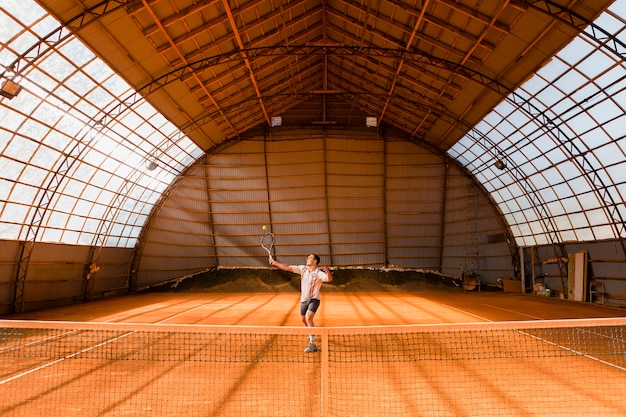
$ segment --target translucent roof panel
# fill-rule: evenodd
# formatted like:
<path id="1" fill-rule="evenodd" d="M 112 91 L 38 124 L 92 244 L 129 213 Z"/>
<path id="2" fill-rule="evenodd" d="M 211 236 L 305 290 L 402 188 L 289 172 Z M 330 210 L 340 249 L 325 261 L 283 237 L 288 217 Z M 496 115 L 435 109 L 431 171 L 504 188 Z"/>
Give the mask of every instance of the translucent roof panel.
<path id="1" fill-rule="evenodd" d="M 450 150 L 448 154 L 463 164 L 485 187 L 499 207 L 509 224 L 518 244 L 523 246 L 571 241 L 587 241 L 626 237 L 619 234 L 624 230 L 626 186 L 626 64 L 620 52 L 626 44 L 626 1 L 618 1 L 595 21 L 595 26 L 609 32 L 613 37 L 604 36 L 591 27 L 560 52 L 543 68 L 499 105 Z"/>
<path id="2" fill-rule="evenodd" d="M 151 210 L 163 192 L 186 167 L 204 153 L 199 148 L 143 99 L 127 100 L 135 94 L 129 85 L 71 34 L 60 32 L 59 41 L 33 58 L 29 50 L 48 34 L 60 30 L 61 26 L 33 1 L 0 0 L 0 59 L 3 82 L 9 78 L 23 88 L 15 98 L 0 97 L 0 239 L 29 240 L 103 246 L 132 247 Z M 21 62 L 20 74 L 12 74 L 15 62 Z M 31 57 L 26 66 L 20 58 L 25 55 Z"/>

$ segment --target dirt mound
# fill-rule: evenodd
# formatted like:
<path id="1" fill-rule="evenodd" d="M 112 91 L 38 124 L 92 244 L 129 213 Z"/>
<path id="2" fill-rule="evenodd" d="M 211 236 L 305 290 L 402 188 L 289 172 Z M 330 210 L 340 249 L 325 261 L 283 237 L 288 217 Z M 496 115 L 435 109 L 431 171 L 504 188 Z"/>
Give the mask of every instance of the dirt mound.
<path id="1" fill-rule="evenodd" d="M 176 284 L 167 284 L 151 289 L 156 292 L 198 293 L 202 292 L 225 293 L 284 292 L 299 292 L 300 282 L 300 277 L 295 274 L 279 270 L 269 269 L 219 269 L 194 276 Z M 458 287 L 458 283 L 451 278 L 434 273 L 414 271 L 355 269 L 339 269 L 333 271 L 334 281 L 324 285 L 323 292 L 377 292 L 400 291 L 417 291 L 438 286 Z"/>

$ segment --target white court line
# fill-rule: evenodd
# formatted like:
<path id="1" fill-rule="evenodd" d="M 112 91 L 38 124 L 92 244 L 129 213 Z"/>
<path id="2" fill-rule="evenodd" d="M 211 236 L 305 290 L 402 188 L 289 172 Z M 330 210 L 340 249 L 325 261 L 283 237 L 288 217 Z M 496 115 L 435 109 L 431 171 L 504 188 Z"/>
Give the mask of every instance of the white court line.
<path id="1" fill-rule="evenodd" d="M 493 321 L 475 314 L 471 313 L 461 309 L 445 304 L 440 304 L 442 305 L 453 310 L 455 310 L 464 314 L 480 319 L 487 322 L 493 322 Z"/>
<path id="2" fill-rule="evenodd" d="M 481 304 L 484 306 L 512 313 L 522 316 L 528 317 L 537 320 L 546 320 L 546 319 L 522 313 L 512 310 L 499 307 L 487 304 Z"/>
<path id="3" fill-rule="evenodd" d="M 94 349 L 108 344 L 138 332 L 137 331 L 133 331 L 116 337 L 87 348 L 78 351 L 34 368 L 28 370 L 21 373 L 0 381 L 0 385 L 1 385 L 46 368 Z M 48 340 L 60 338 L 69 334 L 78 332 L 81 330 L 75 330 L 67 332 L 55 336 L 42 339 L 23 345 L 17 346 L 10 349 L 12 350 L 48 341 Z M 161 320 L 154 324 L 160 324 L 185 314 L 196 309 L 200 308 L 205 305 L 203 304 L 193 308 Z"/>
<path id="4" fill-rule="evenodd" d="M 585 357 L 591 360 L 595 361 L 622 371 L 626 371 L 626 368 L 610 362 L 608 362 L 599 358 L 554 342 L 548 340 L 528 333 L 522 330 L 516 330 L 521 334 L 535 339 L 545 343 L 573 353 L 579 356 Z M 494 321 L 452 306 L 444 304 L 441 304 L 449 308 L 480 319 L 489 322 L 494 322 Z M 547 321 L 546 319 L 520 313 L 515 311 L 493 306 L 486 304 L 482 304 L 482 305 L 528 317 L 538 320 Z M 602 337 L 606 337 L 603 334 Z"/>
<path id="5" fill-rule="evenodd" d="M 155 311 L 161 310 L 161 308 L 156 309 L 151 309 L 146 312 L 141 312 L 138 314 L 136 310 L 131 311 L 124 315 L 118 316 L 103 322 L 106 323 L 119 322 L 129 317 L 133 317 L 147 313 L 151 313 Z M 167 318 L 162 321 L 165 321 L 174 318 L 188 311 L 192 311 L 200 307 L 211 303 L 205 303 L 184 312 L 171 317 Z M 165 308 L 176 306 L 183 303 L 179 303 L 172 305 L 167 305 Z M 194 301 L 197 299 L 192 299 L 188 301 Z M 159 324 L 162 322 L 158 322 L 155 324 Z"/>
<path id="6" fill-rule="evenodd" d="M 25 344 L 21 344 L 16 346 L 4 348 L 0 350 L 2 353 L 21 349 L 22 348 L 34 345 L 40 344 L 47 341 L 56 339 L 73 333 L 77 332 L 77 330 L 71 330 L 54 336 L 46 337 L 45 338 L 36 340 Z"/>
<path id="7" fill-rule="evenodd" d="M 13 376 L 4 380 L 0 380 L 0 385 L 4 384 L 32 373 L 46 368 L 53 365 L 81 354 L 105 345 L 128 336 L 137 332 L 129 332 L 125 334 L 108 340 L 100 343 L 96 345 L 83 349 L 73 353 L 66 356 L 29 370 Z"/>
<path id="8" fill-rule="evenodd" d="M 211 303 L 204 303 L 192 308 L 184 311 L 174 315 L 161 320 L 153 324 L 162 324 L 170 320 L 181 316 L 193 311 L 197 309 L 199 309 Z"/>
<path id="9" fill-rule="evenodd" d="M 575 354 L 609 366 L 622 371 L 626 371 L 626 368 L 590 355 L 585 353 L 551 341 L 545 339 L 528 333 L 524 331 L 519 330 L 519 334 L 520 333 L 524 335 L 535 339 L 547 344 L 558 347 L 559 348 L 571 352 Z"/>

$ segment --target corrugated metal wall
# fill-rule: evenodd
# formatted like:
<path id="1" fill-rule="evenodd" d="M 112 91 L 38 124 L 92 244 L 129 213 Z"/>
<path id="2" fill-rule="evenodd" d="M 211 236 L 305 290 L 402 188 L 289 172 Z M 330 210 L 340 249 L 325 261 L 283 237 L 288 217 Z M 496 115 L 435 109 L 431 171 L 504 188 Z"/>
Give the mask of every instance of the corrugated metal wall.
<path id="1" fill-rule="evenodd" d="M 0 312 L 5 313 L 10 312 L 14 301 L 15 289 L 15 283 L 18 267 L 18 263 L 20 252 L 20 242 L 16 241 L 0 241 Z"/>
<path id="2" fill-rule="evenodd" d="M 624 259 L 624 249 L 623 242 L 612 240 L 606 241 L 579 243 L 568 243 L 563 245 L 563 252 L 570 255 L 581 251 L 587 252 L 588 258 L 587 280 L 602 283 L 604 292 L 604 304 L 620 307 L 626 307 L 626 263 Z M 550 245 L 523 248 L 526 280 L 527 286 L 532 292 L 532 284 L 536 283 L 544 285 L 552 290 L 552 294 L 563 292 L 563 285 L 559 270 L 559 266 L 556 260 L 554 247 Z M 596 303 L 600 300 L 592 300 Z"/>
<path id="3" fill-rule="evenodd" d="M 129 270 L 134 250 L 126 248 L 101 248 L 97 263 L 99 270 L 87 280 L 87 273 L 93 248 L 88 246 L 44 243 L 40 242 L 35 243 L 30 254 L 28 265 L 28 272 L 24 278 L 23 287 L 23 296 L 19 301 L 20 305 L 15 306 L 16 280 L 22 242 L 14 241 L 0 241 L 0 313 L 4 314 L 16 311 L 26 311 L 68 304 L 93 298 L 100 298 L 106 295 L 127 293 L 129 286 Z"/>
<path id="4" fill-rule="evenodd" d="M 495 282 L 499 276 L 513 276 L 512 256 L 507 242 L 490 236 L 504 236 L 505 231 L 487 202 L 461 172 L 438 156 L 401 138 L 382 137 L 376 129 L 348 130 L 323 128 L 293 131 L 282 130 L 244 139 L 194 165 L 161 205 L 142 240 L 136 279 L 137 288 L 186 276 L 213 267 L 267 267 L 267 255 L 260 245 L 263 224 L 276 235 L 275 254 L 282 263 L 301 264 L 309 253 L 319 253 L 323 263 L 339 267 L 384 267 L 417 268 L 458 276 L 463 269 L 471 269 L 488 281 Z"/>

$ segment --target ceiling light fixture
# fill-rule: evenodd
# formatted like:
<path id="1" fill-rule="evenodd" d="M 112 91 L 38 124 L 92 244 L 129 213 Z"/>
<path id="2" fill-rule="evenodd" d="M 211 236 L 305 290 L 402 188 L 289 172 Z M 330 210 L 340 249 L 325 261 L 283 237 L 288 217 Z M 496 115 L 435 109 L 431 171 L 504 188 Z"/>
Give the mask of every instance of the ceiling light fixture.
<path id="1" fill-rule="evenodd" d="M 377 121 L 377 117 L 366 117 L 366 127 L 377 127 L 378 125 Z"/>
<path id="2" fill-rule="evenodd" d="M 10 80 L 6 80 L 2 85 L 0 89 L 0 95 L 9 99 L 12 99 L 18 95 L 22 88 L 19 84 Z"/>
<path id="3" fill-rule="evenodd" d="M 506 165 L 504 161 L 500 159 L 498 159 L 494 164 L 495 167 L 500 170 L 504 170 L 506 167 Z"/>
<path id="4" fill-rule="evenodd" d="M 282 117 L 280 116 L 273 116 L 275 117 L 271 117 L 271 127 L 280 127 L 282 124 Z"/>
<path id="5" fill-rule="evenodd" d="M 148 161 L 146 164 L 146 169 L 150 171 L 154 171 L 158 166 L 157 162 L 155 161 Z"/>

